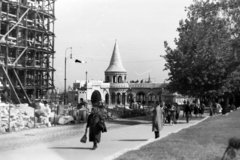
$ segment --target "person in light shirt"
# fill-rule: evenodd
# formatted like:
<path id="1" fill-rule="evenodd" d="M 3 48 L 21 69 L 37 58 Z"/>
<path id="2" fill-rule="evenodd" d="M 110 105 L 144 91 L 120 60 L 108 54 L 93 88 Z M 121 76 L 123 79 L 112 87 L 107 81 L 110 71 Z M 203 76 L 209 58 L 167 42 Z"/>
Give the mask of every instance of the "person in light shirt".
<path id="1" fill-rule="evenodd" d="M 155 139 L 159 138 L 160 136 L 160 132 L 163 128 L 163 111 L 161 107 L 160 106 L 159 102 L 158 101 L 155 107 L 154 106 L 152 121 L 152 131 L 153 131 L 155 135 Z"/>

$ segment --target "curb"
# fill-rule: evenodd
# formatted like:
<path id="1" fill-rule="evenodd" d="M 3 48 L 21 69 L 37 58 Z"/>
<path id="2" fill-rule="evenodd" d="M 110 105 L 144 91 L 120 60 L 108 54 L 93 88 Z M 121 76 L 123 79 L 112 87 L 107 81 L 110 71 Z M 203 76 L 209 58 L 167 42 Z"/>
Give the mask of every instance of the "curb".
<path id="1" fill-rule="evenodd" d="M 153 142 L 161 140 L 163 138 L 164 138 L 173 133 L 176 133 L 182 130 L 198 124 L 199 123 L 209 118 L 209 116 L 206 116 L 206 117 L 199 121 L 193 124 L 191 124 L 188 126 L 180 128 L 172 132 L 167 132 L 167 134 L 157 139 L 150 139 L 147 141 L 133 148 L 131 148 L 125 149 L 115 153 L 115 154 L 112 155 L 105 158 L 103 159 L 106 160 L 114 160 L 114 159 L 119 157 L 127 152 L 137 150 L 146 145 Z"/>

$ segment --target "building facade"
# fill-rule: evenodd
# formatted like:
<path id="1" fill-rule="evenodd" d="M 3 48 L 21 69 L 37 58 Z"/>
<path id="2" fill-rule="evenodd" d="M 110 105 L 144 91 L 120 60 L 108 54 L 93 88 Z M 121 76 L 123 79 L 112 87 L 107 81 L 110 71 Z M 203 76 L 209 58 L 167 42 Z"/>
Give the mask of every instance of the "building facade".
<path id="1" fill-rule="evenodd" d="M 133 102 L 138 102 L 144 105 L 151 105 L 156 103 L 157 101 L 162 102 L 173 102 L 176 95 L 170 93 L 165 89 L 167 84 L 165 83 L 155 83 L 151 82 L 149 75 L 148 81 L 142 82 L 144 81 L 138 82 L 127 82 L 127 72 L 123 66 L 118 46 L 116 40 L 114 47 L 110 63 L 104 74 L 105 74 L 105 81 L 93 80 L 88 80 L 76 81 L 73 85 L 73 90 L 68 92 L 68 101 L 69 103 L 73 102 L 75 104 L 79 103 L 81 98 L 88 101 L 89 104 L 90 102 L 93 106 L 98 105 L 99 101 L 100 101 L 107 105 L 128 105 Z"/>

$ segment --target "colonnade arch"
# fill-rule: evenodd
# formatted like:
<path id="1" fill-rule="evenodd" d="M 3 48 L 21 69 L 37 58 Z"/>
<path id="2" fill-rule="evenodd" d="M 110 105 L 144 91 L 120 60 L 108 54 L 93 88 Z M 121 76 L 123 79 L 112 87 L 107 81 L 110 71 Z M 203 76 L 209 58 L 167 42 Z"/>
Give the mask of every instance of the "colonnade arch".
<path id="1" fill-rule="evenodd" d="M 109 104 L 109 94 L 107 94 L 109 93 L 105 94 L 105 104 Z"/>
<path id="2" fill-rule="evenodd" d="M 141 91 L 142 92 L 138 92 L 136 95 L 136 102 L 138 102 L 142 104 L 145 104 L 146 102 L 146 94 L 145 93 Z"/>
<path id="3" fill-rule="evenodd" d="M 121 102 L 121 95 L 122 94 L 118 93 L 115 95 L 117 96 L 116 99 L 117 104 L 120 104 Z"/>
<path id="4" fill-rule="evenodd" d="M 130 104 L 134 102 L 134 101 L 140 103 L 144 105 L 152 105 L 156 103 L 156 101 L 162 102 L 161 96 L 162 94 L 161 92 L 157 93 L 146 93 L 143 91 L 138 91 L 140 92 L 135 93 L 137 92 L 124 93 L 126 92 L 114 92 L 110 94 L 111 96 L 107 98 L 109 98 L 111 98 L 110 103 L 113 104 L 119 104 L 121 105 L 126 104 Z M 106 102 L 107 102 L 109 102 L 109 100 L 107 101 L 107 99 L 105 96 Z"/>
<path id="5" fill-rule="evenodd" d="M 117 92 L 115 93 L 111 93 L 111 104 L 126 104 L 126 93 Z"/>
<path id="6" fill-rule="evenodd" d="M 119 73 L 111 74 L 107 73 L 109 74 L 105 74 L 105 80 L 106 82 L 115 83 L 125 83 L 127 78 L 126 73 Z"/>
<path id="7" fill-rule="evenodd" d="M 131 93 L 127 95 L 127 102 L 128 104 L 133 103 L 134 99 L 134 95 Z"/>
<path id="8" fill-rule="evenodd" d="M 113 76 L 113 81 L 111 82 L 116 83 L 116 76 Z"/>
<path id="9" fill-rule="evenodd" d="M 118 83 L 123 83 L 123 81 L 122 76 L 118 76 Z"/>
<path id="10" fill-rule="evenodd" d="M 162 92 L 159 92 L 156 97 L 156 99 L 160 104 L 162 101 L 162 97 L 161 99 Z"/>

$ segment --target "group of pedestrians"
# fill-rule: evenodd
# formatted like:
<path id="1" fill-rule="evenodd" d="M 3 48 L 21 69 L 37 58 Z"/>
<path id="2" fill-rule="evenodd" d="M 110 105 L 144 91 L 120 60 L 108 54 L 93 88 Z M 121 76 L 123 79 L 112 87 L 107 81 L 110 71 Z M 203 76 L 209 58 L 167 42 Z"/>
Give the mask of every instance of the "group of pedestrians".
<path id="1" fill-rule="evenodd" d="M 202 118 L 203 112 L 204 114 L 205 105 L 203 104 L 201 105 L 195 102 L 195 103 L 190 104 L 189 101 L 184 101 L 184 104 L 181 106 L 176 103 L 168 103 L 166 105 L 163 101 L 160 105 L 157 101 L 157 105 L 156 105 L 153 110 L 152 125 L 152 131 L 154 132 L 155 136 L 155 138 L 159 138 L 160 136 L 160 132 L 165 124 L 169 124 L 172 125 L 177 124 L 177 122 L 180 116 L 181 107 L 182 107 L 183 113 L 183 117 L 186 117 L 186 122 L 189 123 L 190 119 L 191 116 L 192 118 L 192 111 L 196 116 L 200 115 Z"/>
<path id="2" fill-rule="evenodd" d="M 192 113 L 194 113 L 196 117 L 199 116 L 203 117 L 201 116 L 203 115 L 205 106 L 195 103 L 190 104 L 189 101 L 184 101 L 183 105 L 179 105 L 176 103 L 169 103 L 165 104 L 163 103 L 160 105 L 163 110 L 164 119 L 164 123 L 172 125 L 177 124 L 177 122 L 180 116 L 180 111 L 183 110 L 183 117 L 186 117 L 187 124 L 189 121 L 189 117 L 192 117 Z"/>
<path id="3" fill-rule="evenodd" d="M 180 116 L 181 106 L 176 103 L 171 103 L 173 104 L 167 103 L 166 105 L 163 101 L 161 104 L 158 101 L 154 107 L 152 117 L 152 131 L 154 132 L 155 138 L 159 138 L 160 136 L 160 132 L 163 128 L 165 122 L 165 125 L 167 123 L 171 125 L 176 124 Z M 100 143 L 101 136 L 101 132 L 105 132 L 108 130 L 107 129 L 104 123 L 104 119 L 100 113 L 99 115 L 98 109 L 93 107 L 91 111 L 91 113 L 88 117 L 85 133 L 86 135 L 89 127 L 89 141 L 94 143 L 93 144 L 93 149 L 95 149 L 98 147 L 97 144 Z M 183 111 L 183 117 L 186 117 L 186 122 L 188 123 L 190 119 L 193 110 L 195 114 L 198 113 L 203 114 L 204 112 L 204 103 L 203 105 L 199 105 L 195 103 L 194 105 L 189 103 L 189 101 L 184 101 L 184 103 L 182 107 Z M 104 124 L 102 128 L 100 124 L 100 123 Z"/>
<path id="4" fill-rule="evenodd" d="M 183 118 L 185 117 L 186 118 L 186 122 L 189 123 L 190 119 L 193 117 L 192 114 L 195 114 L 195 117 L 204 115 L 205 107 L 208 107 L 210 111 L 210 116 L 221 113 L 222 109 L 221 105 L 217 102 L 212 103 L 210 102 L 205 102 L 197 103 L 197 101 L 193 101 L 190 105 L 190 101 L 184 101 L 182 106 L 181 106 L 176 103 L 171 103 L 173 104 L 167 103 L 166 105 L 163 101 L 161 104 L 157 102 L 152 111 L 152 131 L 154 132 L 155 138 L 159 138 L 160 136 L 160 132 L 163 128 L 165 123 L 166 124 L 171 124 L 169 125 L 177 124 L 177 120 L 179 119 L 180 115 L 180 111 L 183 110 Z M 101 133 L 106 132 L 107 132 L 107 129 L 104 122 L 104 119 L 100 113 L 99 115 L 98 109 L 93 107 L 91 111 L 91 113 L 88 117 L 85 134 L 87 134 L 89 127 L 89 141 L 94 143 L 93 144 L 93 149 L 96 149 L 98 147 L 97 144 L 100 143 L 101 137 Z M 235 109 L 236 107 L 231 105 L 230 109 Z"/>
<path id="5" fill-rule="evenodd" d="M 212 104 L 211 100 L 208 104 L 210 111 L 210 116 L 216 115 L 217 114 L 221 114 L 222 112 L 222 107 L 219 102 L 213 102 Z"/>

